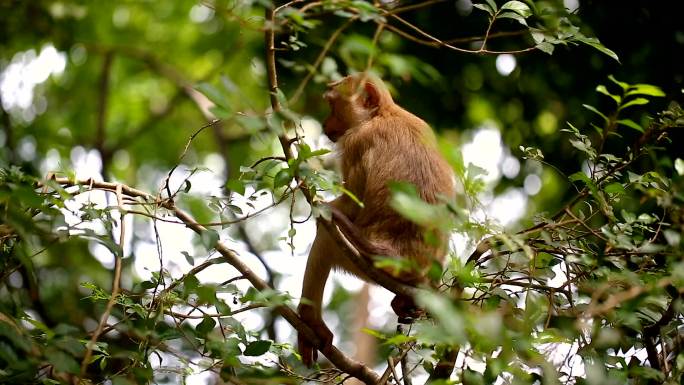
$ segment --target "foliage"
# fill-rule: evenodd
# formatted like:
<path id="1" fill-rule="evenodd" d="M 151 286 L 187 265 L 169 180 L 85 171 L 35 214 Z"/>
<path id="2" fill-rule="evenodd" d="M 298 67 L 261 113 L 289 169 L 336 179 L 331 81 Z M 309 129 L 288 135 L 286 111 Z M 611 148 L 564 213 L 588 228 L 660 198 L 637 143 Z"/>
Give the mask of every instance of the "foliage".
<path id="1" fill-rule="evenodd" d="M 341 381 L 352 375 L 365 382 L 498 383 L 678 383 L 684 370 L 684 354 L 681 350 L 684 211 L 684 161 L 674 151 L 684 125 L 684 112 L 667 90 L 682 88 L 673 83 L 660 87 L 610 75 L 592 96 L 549 88 L 566 76 L 575 89 L 586 72 L 567 64 L 549 80 L 547 64 L 576 54 L 574 60 L 618 64 L 618 54 L 600 43 L 583 20 L 556 1 L 485 1 L 463 10 L 467 2 L 377 3 L 362 1 L 291 2 L 275 7 L 268 1 L 131 3 L 31 2 L 0 6 L 0 85 L 43 53 L 68 59 L 66 67 L 31 84 L 29 103 L 1 87 L 0 209 L 0 381 L 4 383 L 176 383 L 207 373 L 228 383 L 286 383 Z M 414 186 L 393 183 L 391 207 L 417 223 L 448 229 L 460 243 L 445 266 L 436 266 L 428 273 L 442 281 L 436 290 L 418 289 L 417 300 L 429 313 L 410 327 L 365 329 L 382 345 L 361 368 L 340 351 L 326 353 L 334 369 L 304 369 L 287 333 L 307 330 L 292 310 L 297 301 L 289 291 L 287 266 L 306 257 L 302 239 L 312 232 L 314 219 L 329 221 L 333 215 L 322 202 L 342 193 L 354 197 L 337 177 L 318 123 L 325 109 L 319 97 L 325 83 L 349 72 L 369 70 L 386 79 L 401 104 L 432 122 L 462 192 L 456 199 L 432 206 L 418 199 Z M 503 178 L 465 158 L 461 145 L 492 124 L 507 147 L 501 151 L 524 169 L 518 176 Z M 501 225 L 488 206 L 532 175 L 544 181 L 541 192 L 525 194 L 530 209 L 513 224 Z M 355 331 L 353 294 L 338 286 L 328 307 L 339 315 L 338 337 Z M 526 66 L 505 80 L 493 70 L 496 59 L 516 55 Z M 619 56 L 632 73 L 653 68 L 630 67 L 631 55 Z M 32 19 L 28 34 L 16 21 Z M 461 35 L 448 40 L 456 20 Z M 461 58 L 458 66 L 438 54 Z M 448 379 L 436 379 L 446 366 Z M 567 127 L 557 131 L 557 122 L 566 120 Z M 391 261 L 376 260 L 376 268 Z"/>

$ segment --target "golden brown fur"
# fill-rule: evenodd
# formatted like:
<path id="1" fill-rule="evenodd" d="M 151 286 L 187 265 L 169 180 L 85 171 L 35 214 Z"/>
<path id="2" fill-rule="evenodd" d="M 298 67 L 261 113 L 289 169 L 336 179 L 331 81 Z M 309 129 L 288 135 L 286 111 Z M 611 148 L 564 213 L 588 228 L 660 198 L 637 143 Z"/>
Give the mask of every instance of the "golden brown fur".
<path id="1" fill-rule="evenodd" d="M 398 280 L 415 285 L 426 283 L 425 273 L 433 261 L 442 262 L 446 252 L 447 234 L 438 234 L 438 245 L 427 244 L 424 239 L 425 229 L 407 220 L 390 208 L 388 183 L 394 181 L 408 182 L 416 186 L 421 198 L 428 203 L 435 203 L 454 194 L 452 171 L 437 150 L 433 132 L 424 121 L 395 104 L 386 88 L 380 81 L 355 74 L 333 84 L 325 96 L 331 107 L 331 114 L 324 124 L 324 132 L 338 145 L 345 187 L 364 203 L 363 209 L 347 196 L 342 196 L 331 203 L 341 210 L 373 246 L 376 254 L 398 258 L 408 258 L 418 268 L 394 274 Z M 320 226 L 309 256 L 305 273 L 300 314 L 323 338 L 325 344 L 332 343 L 332 334 L 324 324 L 320 315 L 323 289 L 331 268 L 340 268 L 366 279 L 365 275 L 345 258 L 325 230 Z M 316 351 L 306 340 L 299 338 L 299 349 L 305 364 L 310 365 L 316 357 Z"/>

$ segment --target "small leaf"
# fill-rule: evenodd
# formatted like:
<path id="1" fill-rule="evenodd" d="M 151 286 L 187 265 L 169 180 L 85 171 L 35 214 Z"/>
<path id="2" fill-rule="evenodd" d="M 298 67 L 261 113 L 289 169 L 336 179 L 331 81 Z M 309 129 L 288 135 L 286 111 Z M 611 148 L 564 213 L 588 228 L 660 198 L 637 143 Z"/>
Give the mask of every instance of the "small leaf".
<path id="1" fill-rule="evenodd" d="M 273 187 L 274 189 L 280 187 L 287 185 L 292 180 L 292 176 L 289 168 L 283 168 L 285 169 L 281 169 L 276 175 L 275 174 Z"/>
<path id="2" fill-rule="evenodd" d="M 603 45 L 598 39 L 594 38 L 590 38 L 580 35 L 574 37 L 578 41 L 588 45 L 596 49 L 612 58 L 618 62 L 620 62 L 618 57 L 616 53 Z"/>
<path id="3" fill-rule="evenodd" d="M 194 266 L 194 260 L 193 256 L 191 256 L 187 251 L 183 251 L 180 253 L 182 253 L 186 260 L 190 265 Z"/>
<path id="4" fill-rule="evenodd" d="M 246 356 L 258 356 L 262 355 L 268 351 L 272 344 L 271 340 L 261 340 L 259 341 L 255 341 L 248 344 L 243 354 Z"/>
<path id="5" fill-rule="evenodd" d="M 212 229 L 207 229 L 200 234 L 201 242 L 208 251 L 214 248 L 218 242 L 220 237 L 217 231 Z"/>
<path id="6" fill-rule="evenodd" d="M 224 94 L 212 85 L 208 83 L 199 83 L 195 88 L 213 102 L 217 105 L 227 110 L 231 110 L 227 99 Z"/>
<path id="7" fill-rule="evenodd" d="M 631 106 L 638 105 L 644 105 L 649 103 L 649 100 L 644 98 L 636 98 L 620 106 L 619 110 L 621 110 Z"/>
<path id="8" fill-rule="evenodd" d="M 616 95 L 611 94 L 604 85 L 600 85 L 596 87 L 596 91 L 610 97 L 619 105 L 621 102 L 621 97 Z"/>
<path id="9" fill-rule="evenodd" d="M 65 372 L 73 374 L 78 374 L 80 370 L 80 367 L 77 361 L 70 355 L 62 351 L 55 349 L 48 349 L 45 353 L 46 358 L 48 363 L 52 365 L 56 371 L 61 372 Z"/>
<path id="10" fill-rule="evenodd" d="M 487 4 L 495 11 L 499 10 L 498 9 L 495 1 L 493 0 L 486 0 Z"/>
<path id="11" fill-rule="evenodd" d="M 494 11 L 489 5 L 482 3 L 478 4 L 473 4 L 473 7 L 480 9 L 486 12 L 491 16 L 495 15 L 494 14 Z"/>
<path id="12" fill-rule="evenodd" d="M 200 283 L 197 277 L 193 274 L 186 276 L 183 281 L 183 283 L 184 287 L 187 292 L 193 292 L 196 290 Z"/>
<path id="13" fill-rule="evenodd" d="M 530 29 L 530 33 L 535 43 L 538 44 L 543 43 L 546 37 L 544 33 L 540 30 L 536 29 Z"/>
<path id="14" fill-rule="evenodd" d="M 653 85 L 647 84 L 634 84 L 636 85 L 631 85 L 625 95 L 627 96 L 636 95 L 643 95 L 655 97 L 663 97 L 667 95 L 658 87 Z"/>
<path id="15" fill-rule="evenodd" d="M 619 120 L 615 123 L 629 127 L 638 131 L 642 133 L 644 132 L 644 130 L 640 125 L 633 121 L 629 119 L 621 119 L 623 120 Z"/>
<path id="16" fill-rule="evenodd" d="M 517 21 L 521 24 L 527 26 L 527 23 L 524 17 L 514 12 L 503 12 L 496 17 L 499 18 L 509 18 Z"/>
<path id="17" fill-rule="evenodd" d="M 202 321 L 197 325 L 195 329 L 200 335 L 204 336 L 213 330 L 216 325 L 216 321 L 213 318 L 209 317 L 204 317 Z"/>
<path id="18" fill-rule="evenodd" d="M 551 55 L 555 49 L 554 45 L 548 42 L 542 42 L 538 44 L 534 47 L 545 53 Z"/>
<path id="19" fill-rule="evenodd" d="M 608 78 L 610 80 L 616 84 L 616 85 L 620 86 L 623 90 L 627 90 L 629 88 L 629 84 L 618 80 L 612 75 L 609 75 Z"/>
<path id="20" fill-rule="evenodd" d="M 625 192 L 624 188 L 621 183 L 615 182 L 608 185 L 604 188 L 605 193 L 616 194 L 624 194 Z"/>
<path id="21" fill-rule="evenodd" d="M 518 14 L 522 17 L 525 18 L 529 17 L 532 13 L 528 5 L 520 1 L 507 1 L 501 8 L 501 11 L 506 10 L 510 10 Z"/>
<path id="22" fill-rule="evenodd" d="M 236 179 L 231 179 L 226 182 L 226 188 L 233 192 L 234 192 L 240 195 L 244 195 L 245 191 L 245 184 L 242 180 Z"/>
<path id="23" fill-rule="evenodd" d="M 586 138 L 584 141 L 580 140 L 575 140 L 571 139 L 569 141 L 573 147 L 585 153 L 592 159 L 596 157 L 596 152 L 589 141 Z"/>
<path id="24" fill-rule="evenodd" d="M 592 106 L 587 104 L 582 104 L 583 107 L 595 113 L 601 117 L 605 122 L 608 122 L 609 120 L 607 116 L 599 111 L 599 110 Z"/>

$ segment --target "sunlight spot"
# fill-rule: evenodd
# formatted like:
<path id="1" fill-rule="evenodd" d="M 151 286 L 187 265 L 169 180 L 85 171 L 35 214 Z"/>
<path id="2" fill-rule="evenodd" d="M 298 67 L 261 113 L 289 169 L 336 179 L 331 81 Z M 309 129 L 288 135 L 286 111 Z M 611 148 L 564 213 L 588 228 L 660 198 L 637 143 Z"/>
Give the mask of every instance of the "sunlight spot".
<path id="1" fill-rule="evenodd" d="M 477 130 L 471 141 L 463 145 L 462 150 L 463 159 L 465 164 L 470 163 L 486 170 L 487 174 L 482 177 L 485 182 L 492 182 L 498 180 L 500 176 L 499 165 L 503 156 L 503 148 L 499 131 L 494 126 L 489 126 Z"/>
<path id="2" fill-rule="evenodd" d="M 520 168 L 520 163 L 518 159 L 512 156 L 507 156 L 504 160 L 501 166 L 501 170 L 503 174 L 506 178 L 511 179 L 515 178 L 519 174 Z"/>
<path id="3" fill-rule="evenodd" d="M 118 6 L 114 11 L 112 17 L 112 21 L 115 27 L 120 28 L 125 27 L 128 23 L 130 19 L 130 11 L 128 7 L 122 6 Z"/>
<path id="4" fill-rule="evenodd" d="M 572 13 L 578 10 L 580 3 L 579 5 L 579 0 L 563 0 L 564 7 L 566 8 L 569 13 Z"/>
<path id="5" fill-rule="evenodd" d="M 53 45 L 49 44 L 44 46 L 37 56 L 34 49 L 16 53 L 10 62 L 0 74 L 0 93 L 4 110 L 17 109 L 24 120 L 30 121 L 35 117 L 36 113 L 45 111 L 46 105 L 41 105 L 38 110 L 33 110 L 32 106 L 34 101 L 34 90 L 36 86 L 46 81 L 50 75 L 61 75 L 64 71 L 66 64 L 66 54 L 57 51 Z"/>
<path id="6" fill-rule="evenodd" d="M 56 148 L 52 148 L 47 151 L 45 156 L 42 162 L 41 168 L 41 172 L 44 176 L 49 172 L 59 171 L 61 163 L 61 157 L 59 152 Z"/>
<path id="7" fill-rule="evenodd" d="M 473 5 L 471 0 L 458 0 L 455 2 L 455 6 L 457 11 L 460 16 L 467 16 L 472 12 L 473 6 Z"/>
<path id="8" fill-rule="evenodd" d="M 525 213 L 527 200 L 522 190 L 518 188 L 509 188 L 503 193 L 495 197 L 487 207 L 487 214 L 492 218 L 496 220 L 504 226 L 511 224 L 520 219 Z"/>
<path id="9" fill-rule="evenodd" d="M 18 145 L 17 151 L 20 158 L 26 161 L 31 161 L 35 158 L 36 154 L 36 139 L 32 136 L 26 136 L 21 139 Z"/>
<path id="10" fill-rule="evenodd" d="M 103 180 L 101 173 L 102 169 L 102 160 L 98 150 L 87 150 L 83 147 L 77 146 L 72 149 L 71 154 L 70 154 L 72 166 L 77 178 L 84 179 L 92 178 L 96 180 Z"/>
<path id="11" fill-rule="evenodd" d="M 496 68 L 499 73 L 504 76 L 508 76 L 515 70 L 516 66 L 516 60 L 514 56 L 510 54 L 502 54 L 497 56 L 496 61 Z"/>
<path id="12" fill-rule="evenodd" d="M 114 167 L 121 170 L 127 169 L 130 165 L 130 156 L 127 150 L 120 149 L 122 150 L 118 150 L 113 154 L 112 161 Z"/>
<path id="13" fill-rule="evenodd" d="M 541 189 L 541 184 L 542 186 L 541 180 L 539 176 L 535 174 L 530 174 L 525 177 L 524 184 L 524 189 L 526 194 L 532 196 L 537 194 Z"/>
<path id="14" fill-rule="evenodd" d="M 191 8 L 189 16 L 192 21 L 196 23 L 201 23 L 206 21 L 212 18 L 215 12 L 210 8 L 206 6 L 201 4 L 197 4 Z"/>

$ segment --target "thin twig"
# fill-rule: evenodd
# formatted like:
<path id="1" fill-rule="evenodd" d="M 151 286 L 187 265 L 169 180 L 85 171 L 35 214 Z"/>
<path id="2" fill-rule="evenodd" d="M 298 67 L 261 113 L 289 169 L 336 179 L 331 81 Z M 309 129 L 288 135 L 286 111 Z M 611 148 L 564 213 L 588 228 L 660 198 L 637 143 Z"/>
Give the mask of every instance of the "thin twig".
<path id="1" fill-rule="evenodd" d="M 114 276 L 112 282 L 112 294 L 101 317 L 98 325 L 89 342 L 83 359 L 81 363 L 80 375 L 81 379 L 85 376 L 86 370 L 92 356 L 92 352 L 103 329 L 115 304 L 120 291 L 120 285 L 122 266 L 122 262 L 125 237 L 125 223 L 124 219 L 126 212 L 123 206 L 123 184 L 116 184 L 116 190 L 117 200 L 119 205 L 120 215 L 120 233 L 119 244 L 120 248 L 115 255 L 115 261 Z"/>
<path id="2" fill-rule="evenodd" d="M 344 30 L 346 30 L 352 23 L 358 19 L 357 14 L 356 16 L 351 17 L 341 26 L 336 30 L 335 30 L 326 43 L 314 62 L 309 68 L 308 72 L 304 79 L 302 80 L 289 101 L 290 105 L 296 103 L 303 93 L 304 89 L 315 74 L 317 69 L 322 62 L 334 43 Z"/>

